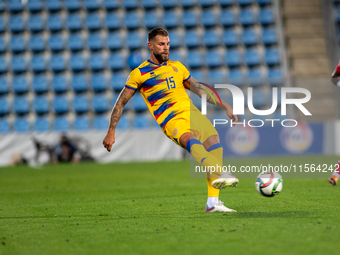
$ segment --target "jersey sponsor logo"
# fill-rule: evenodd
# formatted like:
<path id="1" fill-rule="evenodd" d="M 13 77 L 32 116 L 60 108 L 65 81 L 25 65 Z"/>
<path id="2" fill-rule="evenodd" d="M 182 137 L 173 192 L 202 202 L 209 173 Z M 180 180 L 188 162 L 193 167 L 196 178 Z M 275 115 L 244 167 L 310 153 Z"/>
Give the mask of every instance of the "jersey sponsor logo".
<path id="1" fill-rule="evenodd" d="M 172 69 L 176 72 L 178 72 L 178 69 L 174 66 L 172 66 Z"/>

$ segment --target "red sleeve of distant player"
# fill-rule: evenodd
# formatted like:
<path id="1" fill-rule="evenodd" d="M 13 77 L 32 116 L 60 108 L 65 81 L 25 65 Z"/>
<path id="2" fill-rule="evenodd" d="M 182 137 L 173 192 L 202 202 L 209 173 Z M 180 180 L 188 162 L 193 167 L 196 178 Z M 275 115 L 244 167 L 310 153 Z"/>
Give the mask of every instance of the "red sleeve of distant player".
<path id="1" fill-rule="evenodd" d="M 336 67 L 337 72 L 340 73 L 340 60 L 338 64 Z"/>

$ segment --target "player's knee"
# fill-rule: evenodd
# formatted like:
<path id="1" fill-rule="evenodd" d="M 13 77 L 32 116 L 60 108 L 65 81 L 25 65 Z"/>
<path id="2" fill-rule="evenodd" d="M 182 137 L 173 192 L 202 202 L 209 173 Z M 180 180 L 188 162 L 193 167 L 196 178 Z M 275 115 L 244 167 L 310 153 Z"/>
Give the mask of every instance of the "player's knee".
<path id="1" fill-rule="evenodd" d="M 180 141 L 179 139 L 181 146 L 182 144 L 182 147 L 186 148 L 188 142 L 191 138 L 191 134 L 189 133 L 185 133 L 180 137 Z"/>

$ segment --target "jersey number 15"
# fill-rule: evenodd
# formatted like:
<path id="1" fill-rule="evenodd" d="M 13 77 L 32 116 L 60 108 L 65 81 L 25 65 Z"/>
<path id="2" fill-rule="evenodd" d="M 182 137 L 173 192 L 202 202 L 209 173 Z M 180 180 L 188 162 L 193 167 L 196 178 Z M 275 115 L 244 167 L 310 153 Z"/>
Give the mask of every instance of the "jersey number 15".
<path id="1" fill-rule="evenodd" d="M 176 87 L 175 82 L 173 79 L 173 77 L 169 77 L 171 78 L 166 78 L 167 85 L 168 89 L 175 88 Z"/>

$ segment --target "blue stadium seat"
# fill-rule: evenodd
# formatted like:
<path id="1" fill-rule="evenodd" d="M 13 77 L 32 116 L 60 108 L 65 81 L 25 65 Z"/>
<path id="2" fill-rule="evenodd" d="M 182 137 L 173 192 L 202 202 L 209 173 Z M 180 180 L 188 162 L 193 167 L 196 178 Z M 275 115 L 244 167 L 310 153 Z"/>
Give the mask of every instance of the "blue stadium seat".
<path id="1" fill-rule="evenodd" d="M 28 87 L 27 80 L 25 75 L 21 75 L 19 76 L 13 76 L 12 81 L 12 88 L 14 93 L 19 94 L 27 93 L 28 91 Z"/>
<path id="2" fill-rule="evenodd" d="M 148 129 L 150 127 L 149 120 L 147 116 L 143 114 L 137 114 L 134 116 L 133 123 L 134 128 L 141 129 Z"/>
<path id="3" fill-rule="evenodd" d="M 278 49 L 274 48 L 268 48 L 270 49 L 266 49 L 264 59 L 265 59 L 265 63 L 269 66 L 276 65 L 280 64 L 280 55 Z"/>
<path id="4" fill-rule="evenodd" d="M 88 106 L 88 99 L 86 95 L 81 94 L 79 95 L 75 95 L 73 99 L 73 108 L 75 112 L 79 114 L 87 112 L 89 107 Z"/>
<path id="5" fill-rule="evenodd" d="M 4 53 L 6 50 L 6 43 L 4 39 L 4 37 L 0 37 L 0 53 Z"/>
<path id="6" fill-rule="evenodd" d="M 125 114 L 123 114 L 120 119 L 118 123 L 116 128 L 119 130 L 126 130 L 130 128 L 130 125 L 129 120 Z"/>
<path id="7" fill-rule="evenodd" d="M 21 0 L 11 0 L 7 2 L 7 6 L 10 12 L 21 12 L 23 9 L 23 5 Z"/>
<path id="8" fill-rule="evenodd" d="M 105 67 L 104 59 L 101 53 L 94 53 L 90 55 L 89 60 L 89 66 L 92 71 L 100 71 L 104 69 Z"/>
<path id="9" fill-rule="evenodd" d="M 161 26 L 160 25 L 160 21 L 159 16 L 158 16 L 156 11 L 149 11 L 144 13 L 144 25 L 149 29 L 150 29 Z"/>
<path id="10" fill-rule="evenodd" d="M 201 79 L 205 79 L 206 77 L 205 72 L 203 70 L 199 69 L 195 69 L 191 71 L 190 72 L 191 76 L 197 80 Z"/>
<path id="11" fill-rule="evenodd" d="M 123 53 L 118 52 L 116 53 L 111 53 L 111 55 L 109 57 L 109 62 L 108 60 L 109 67 L 113 70 L 120 70 L 124 68 L 125 66 L 125 59 L 122 54 Z"/>
<path id="12" fill-rule="evenodd" d="M 8 120 L 4 118 L 0 118 L 0 132 L 1 134 L 5 134 L 10 132 L 10 126 Z"/>
<path id="13" fill-rule="evenodd" d="M 82 71 L 86 68 L 86 63 L 82 53 L 78 53 L 80 54 L 72 54 L 69 61 L 70 67 L 73 71 L 77 72 Z"/>
<path id="14" fill-rule="evenodd" d="M 83 50 L 83 46 L 84 46 L 83 40 L 81 34 L 70 34 L 68 38 L 68 48 L 72 51 L 78 51 Z"/>
<path id="15" fill-rule="evenodd" d="M 21 115 L 27 114 L 29 111 L 29 103 L 26 97 L 24 96 L 17 96 L 19 97 L 14 97 L 13 102 L 13 109 L 16 114 Z"/>
<path id="16" fill-rule="evenodd" d="M 115 30 L 119 29 L 121 25 L 121 21 L 120 17 L 118 13 L 114 12 L 115 13 L 107 13 L 107 15 L 105 17 L 105 25 L 107 29 L 111 30 Z"/>
<path id="17" fill-rule="evenodd" d="M 103 94 L 94 94 L 92 98 L 92 106 L 93 110 L 97 113 L 102 113 L 108 110 L 108 102 L 107 97 Z"/>
<path id="18" fill-rule="evenodd" d="M 80 0 L 68 0 L 66 1 L 65 2 L 65 7 L 70 11 L 76 11 L 80 9 L 81 7 L 81 5 Z"/>
<path id="19" fill-rule="evenodd" d="M 129 29 L 135 29 L 139 28 L 139 27 L 141 23 L 139 16 L 137 12 L 131 11 L 133 12 L 127 12 L 124 16 L 124 23 L 126 28 Z"/>
<path id="20" fill-rule="evenodd" d="M 0 73 L 5 73 L 7 70 L 7 65 L 6 58 L 2 56 L 0 56 Z"/>
<path id="21" fill-rule="evenodd" d="M 245 6 L 252 5 L 253 1 L 254 0 L 237 0 L 238 4 L 243 7 Z"/>
<path id="22" fill-rule="evenodd" d="M 0 32 L 4 32 L 5 30 L 5 23 L 3 17 L 0 17 Z"/>
<path id="23" fill-rule="evenodd" d="M 103 45 L 103 40 L 101 35 L 99 34 L 101 33 L 93 33 L 88 35 L 87 42 L 88 48 L 93 51 L 100 50 L 102 49 Z"/>
<path id="24" fill-rule="evenodd" d="M 50 34 L 48 41 L 49 49 L 52 51 L 60 51 L 64 49 L 64 42 L 61 34 L 52 34 L 51 36 Z"/>
<path id="25" fill-rule="evenodd" d="M 1 115 L 5 115 L 9 114 L 9 103 L 7 98 L 5 97 L 0 97 L 0 115 L 3 116 Z"/>
<path id="26" fill-rule="evenodd" d="M 33 109 L 36 113 L 37 114 L 45 114 L 49 112 L 49 104 L 48 100 L 46 96 L 36 96 L 33 100 Z"/>
<path id="27" fill-rule="evenodd" d="M 98 92 L 102 92 L 106 90 L 106 82 L 104 74 L 100 73 L 94 73 L 96 74 L 92 74 L 90 82 L 91 82 L 91 86 L 93 91 Z"/>
<path id="28" fill-rule="evenodd" d="M 177 11 L 165 11 L 163 15 L 163 23 L 165 27 L 169 29 L 170 28 L 174 28 L 179 26 L 179 21 L 180 21 L 178 16 L 176 12 Z"/>
<path id="29" fill-rule="evenodd" d="M 132 105 L 135 111 L 140 112 L 140 111 L 144 111 L 148 109 L 146 104 L 145 103 L 145 102 L 141 94 L 139 92 L 137 95 L 137 93 L 132 97 L 131 101 L 132 99 Z"/>
<path id="30" fill-rule="evenodd" d="M 63 93 L 67 91 L 68 90 L 67 83 L 65 75 L 61 74 L 57 74 L 52 76 L 51 84 L 52 88 L 55 93 Z"/>
<path id="31" fill-rule="evenodd" d="M 47 79 L 45 75 L 34 75 L 32 79 L 32 85 L 33 91 L 37 94 L 45 93 L 49 91 L 48 90 Z"/>
<path id="32" fill-rule="evenodd" d="M 195 12 L 196 11 L 190 10 L 186 11 L 184 11 L 182 15 L 182 24 L 187 28 L 191 28 L 199 25 L 199 21 L 198 17 Z"/>
<path id="33" fill-rule="evenodd" d="M 258 38 L 256 33 L 254 29 L 244 29 L 242 35 L 242 42 L 247 46 L 252 46 L 257 44 L 258 42 Z"/>
<path id="34" fill-rule="evenodd" d="M 248 72 L 247 76 L 248 82 L 250 86 L 260 86 L 264 84 L 263 74 L 260 68 L 251 68 L 253 69 L 249 69 Z"/>
<path id="35" fill-rule="evenodd" d="M 255 89 L 254 88 L 252 97 L 253 101 L 253 105 L 255 108 L 260 107 L 262 107 L 266 105 L 268 100 L 268 97 L 267 97 L 262 89 Z"/>
<path id="36" fill-rule="evenodd" d="M 30 15 L 28 19 L 28 28 L 33 32 L 41 32 L 43 30 L 44 26 L 43 20 L 41 15 L 37 14 L 33 15 Z"/>
<path id="37" fill-rule="evenodd" d="M 18 73 L 25 72 L 26 70 L 26 61 L 24 57 L 22 56 L 17 56 L 13 55 L 11 61 L 11 65 L 12 71 Z"/>
<path id="38" fill-rule="evenodd" d="M 43 54 L 39 55 L 33 55 L 30 62 L 30 67 L 33 72 L 41 72 L 46 71 L 46 63 L 45 58 Z"/>
<path id="39" fill-rule="evenodd" d="M 65 62 L 64 58 L 62 54 L 54 54 L 56 55 L 51 55 L 50 62 L 50 67 L 52 71 L 56 72 L 60 72 L 65 70 Z"/>
<path id="40" fill-rule="evenodd" d="M 116 0 L 105 0 L 103 1 L 104 7 L 108 10 L 114 10 L 118 8 L 121 2 L 122 1 Z"/>
<path id="41" fill-rule="evenodd" d="M 132 70 L 138 67 L 143 61 L 141 54 L 139 51 L 133 51 L 135 52 L 131 52 L 128 57 L 128 65 L 130 68 Z"/>
<path id="42" fill-rule="evenodd" d="M 54 130 L 57 131 L 61 132 L 65 132 L 69 131 L 70 127 L 68 119 L 64 116 L 56 116 L 54 119 Z"/>
<path id="43" fill-rule="evenodd" d="M 265 9 L 260 9 L 259 14 L 259 20 L 261 24 L 265 26 L 265 25 L 269 25 L 274 23 L 274 15 L 272 10 L 270 9 L 272 8 L 263 8 Z"/>
<path id="44" fill-rule="evenodd" d="M 97 30 L 101 28 L 102 22 L 100 17 L 99 14 L 95 13 L 88 13 L 86 16 L 86 25 L 89 30 Z"/>
<path id="45" fill-rule="evenodd" d="M 34 128 L 33 126 L 34 131 L 39 132 L 46 132 L 50 131 L 50 125 L 49 121 L 47 117 L 46 117 L 41 116 L 37 117 L 34 123 Z"/>
<path id="46" fill-rule="evenodd" d="M 87 90 L 87 85 L 86 78 L 84 74 L 74 74 L 71 81 L 71 85 L 74 91 L 78 93 L 79 93 L 83 92 Z"/>
<path id="47" fill-rule="evenodd" d="M 25 51 L 25 44 L 24 37 L 21 35 L 12 35 L 11 39 L 10 40 L 10 48 L 13 52 L 18 53 Z"/>
<path id="48" fill-rule="evenodd" d="M 106 39 L 106 43 L 107 47 L 111 50 L 118 50 L 122 48 L 124 46 L 123 39 L 120 32 L 109 33 Z"/>
<path id="49" fill-rule="evenodd" d="M 215 26 L 219 23 L 218 16 L 214 11 L 210 10 L 204 10 L 202 13 L 202 18 L 201 16 L 202 22 L 202 24 L 206 27 L 211 27 Z M 213 2 L 211 1 L 209 0 L 209 2 Z"/>
<path id="50" fill-rule="evenodd" d="M 250 9 L 242 9 L 239 14 L 239 19 L 240 23 L 244 26 L 250 26 L 255 24 L 256 20 L 254 12 Z"/>
<path id="51" fill-rule="evenodd" d="M 122 3 L 124 8 L 128 10 L 137 9 L 139 6 L 139 1 L 135 0 L 123 0 Z"/>
<path id="52" fill-rule="evenodd" d="M 0 76 L 0 95 L 7 94 L 9 92 L 8 87 L 8 85 L 7 80 L 5 76 Z"/>
<path id="53" fill-rule="evenodd" d="M 59 11 L 61 8 L 61 0 L 45 0 L 45 4 L 46 8 L 50 11 Z"/>
<path id="54" fill-rule="evenodd" d="M 184 41 L 185 45 L 189 48 L 197 47 L 201 45 L 202 44 L 201 39 L 201 37 L 196 30 L 188 30 L 184 35 Z"/>
<path id="55" fill-rule="evenodd" d="M 199 0 L 200 5 L 204 8 L 211 7 L 215 4 L 216 1 L 214 0 Z"/>
<path id="56" fill-rule="evenodd" d="M 57 114 L 61 114 L 65 113 L 69 111 L 69 104 L 66 96 L 62 95 L 56 95 L 53 100 L 53 109 Z"/>
<path id="57" fill-rule="evenodd" d="M 260 55 L 258 50 L 256 49 L 249 49 L 245 51 L 244 57 L 245 63 L 249 66 L 253 66 L 260 65 L 261 61 Z"/>
<path id="58" fill-rule="evenodd" d="M 156 0 L 142 0 L 141 2 L 143 7 L 146 9 L 152 9 L 157 7 L 158 3 L 158 1 Z"/>
<path id="59" fill-rule="evenodd" d="M 189 8 L 193 7 L 197 4 L 197 0 L 179 0 L 181 5 L 182 5 L 183 8 Z"/>
<path id="60" fill-rule="evenodd" d="M 127 46 L 132 50 L 134 50 L 140 48 L 144 46 L 144 43 L 142 43 L 142 39 L 140 33 L 138 32 L 129 32 L 127 35 L 126 40 Z"/>
<path id="61" fill-rule="evenodd" d="M 222 79 L 225 78 L 224 75 L 223 71 L 219 69 L 213 69 L 209 71 L 208 74 L 208 78 L 210 79 L 214 79 L 215 81 L 220 80 L 217 82 L 223 82 Z"/>
<path id="62" fill-rule="evenodd" d="M 13 32 L 22 32 L 24 29 L 24 24 L 23 17 L 20 15 L 11 15 L 9 18 L 9 23 L 8 21 L 9 29 Z"/>
<path id="63" fill-rule="evenodd" d="M 220 43 L 220 37 L 217 33 L 215 29 L 210 29 L 212 30 L 206 30 L 204 33 L 203 37 L 203 41 L 206 47 L 217 47 Z"/>
<path id="64" fill-rule="evenodd" d="M 4 11 L 4 1 L 2 0 L 0 2 L 0 12 Z"/>
<path id="65" fill-rule="evenodd" d="M 238 69 L 229 69 L 228 76 L 227 74 L 228 82 L 229 83 L 238 86 L 239 86 L 243 85 L 244 81 L 244 77 L 242 71 L 243 70 L 236 68 Z"/>
<path id="66" fill-rule="evenodd" d="M 110 85 L 114 91 L 121 91 L 125 85 L 126 77 L 123 72 L 119 72 L 117 73 L 113 73 L 110 80 Z"/>
<path id="67" fill-rule="evenodd" d="M 109 121 L 107 117 L 103 115 L 95 115 L 93 119 L 93 125 L 94 129 L 99 130 L 107 130 L 107 129 L 109 125 Z"/>
<path id="68" fill-rule="evenodd" d="M 171 48 L 176 48 L 181 46 L 182 44 L 182 38 L 179 33 L 179 32 L 175 30 L 171 30 L 170 32 L 169 30 L 169 34 L 170 44 Z M 173 51 L 170 51 L 170 55 L 171 53 Z"/>
<path id="69" fill-rule="evenodd" d="M 164 9 L 168 9 L 175 8 L 177 5 L 178 7 L 178 0 L 160 0 L 161 4 L 162 5 Z"/>
<path id="70" fill-rule="evenodd" d="M 240 40 L 239 41 L 239 36 L 236 32 L 235 30 L 231 29 L 229 30 L 224 30 L 222 37 L 223 41 L 224 44 L 228 47 L 233 47 L 238 45 Z"/>
<path id="71" fill-rule="evenodd" d="M 28 119 L 24 117 L 17 117 L 14 121 L 13 128 L 14 132 L 22 133 L 26 133 L 30 132 L 30 125 Z"/>
<path id="72" fill-rule="evenodd" d="M 273 2 L 270 0 L 257 0 L 258 4 L 261 6 L 269 5 Z"/>
<path id="73" fill-rule="evenodd" d="M 223 63 L 222 55 L 219 50 L 214 49 L 212 50 L 207 50 L 205 53 L 205 61 L 209 68 L 215 68 L 221 66 Z"/>
<path id="74" fill-rule="evenodd" d="M 186 61 L 190 68 L 197 68 L 202 67 L 203 63 L 203 59 L 201 54 L 199 50 L 190 50 L 192 51 L 188 51 L 187 57 Z"/>
<path id="75" fill-rule="evenodd" d="M 32 35 L 29 40 L 29 48 L 34 52 L 38 52 L 43 51 L 45 46 L 44 44 L 44 40 L 42 35 Z"/>
<path id="76" fill-rule="evenodd" d="M 42 4 L 41 0 L 28 0 L 27 2 L 27 6 L 30 11 L 33 12 L 37 12 L 42 10 Z"/>
<path id="77" fill-rule="evenodd" d="M 277 35 L 275 29 L 271 28 L 266 28 L 262 30 L 262 40 L 265 45 L 270 45 L 277 44 Z"/>
<path id="78" fill-rule="evenodd" d="M 84 4 L 86 9 L 90 11 L 97 10 L 101 7 L 102 1 L 100 0 L 84 0 Z"/>
<path id="79" fill-rule="evenodd" d="M 278 86 L 283 84 L 283 76 L 282 72 L 280 68 L 270 68 L 269 70 L 268 68 L 268 73 L 267 75 L 268 81 L 271 86 Z"/>
<path id="80" fill-rule="evenodd" d="M 82 19 L 80 15 L 76 13 L 72 14 L 69 14 L 67 17 L 66 21 L 66 25 L 69 30 L 74 31 L 81 30 L 81 29 L 83 25 Z"/>
<path id="81" fill-rule="evenodd" d="M 235 1 L 236 0 L 218 0 L 218 1 L 220 5 L 220 6 L 225 7 L 229 7 L 233 5 L 234 5 Z"/>
<path id="82" fill-rule="evenodd" d="M 237 67 L 243 64 L 243 60 L 239 51 L 240 50 L 235 49 L 233 50 L 228 50 L 225 55 L 225 60 L 226 64 L 230 67 Z"/>
<path id="83" fill-rule="evenodd" d="M 224 27 L 228 27 L 235 26 L 237 21 L 237 20 L 236 16 L 234 12 L 230 10 L 223 10 L 221 13 L 220 17 L 220 21 L 221 23 Z"/>
<path id="84" fill-rule="evenodd" d="M 73 126 L 74 130 L 81 131 L 87 131 L 91 128 L 90 127 L 89 117 L 85 115 L 80 115 L 82 116 L 76 116 L 74 120 Z"/>
<path id="85" fill-rule="evenodd" d="M 63 23 L 60 15 L 58 14 L 50 14 L 47 19 L 47 26 L 49 30 L 54 32 L 62 30 L 63 26 Z"/>

